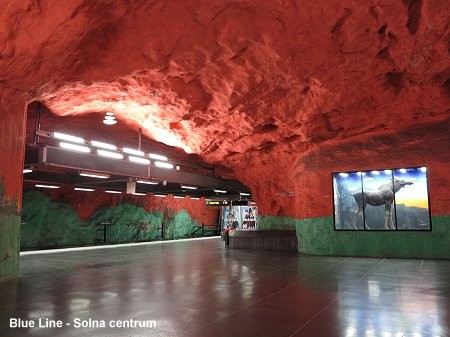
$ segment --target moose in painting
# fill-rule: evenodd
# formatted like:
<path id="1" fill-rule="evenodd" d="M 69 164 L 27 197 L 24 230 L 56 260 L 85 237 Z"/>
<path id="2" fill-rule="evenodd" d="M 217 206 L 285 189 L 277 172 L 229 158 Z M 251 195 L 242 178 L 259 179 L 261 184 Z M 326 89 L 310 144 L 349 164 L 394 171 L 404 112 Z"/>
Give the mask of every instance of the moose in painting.
<path id="1" fill-rule="evenodd" d="M 356 230 L 356 224 L 358 217 L 363 217 L 363 212 L 367 205 L 376 206 L 380 206 L 384 204 L 385 208 L 384 229 L 389 229 L 387 224 L 390 224 L 390 229 L 394 229 L 394 226 L 392 214 L 392 204 L 394 200 L 395 193 L 399 191 L 403 187 L 407 185 L 411 185 L 414 183 L 403 180 L 394 179 L 393 184 L 391 183 L 380 185 L 376 191 L 361 191 L 352 195 L 358 205 L 358 209 L 355 216 L 353 226 Z M 364 224 L 365 228 L 370 229 L 370 228 L 364 218 Z"/>

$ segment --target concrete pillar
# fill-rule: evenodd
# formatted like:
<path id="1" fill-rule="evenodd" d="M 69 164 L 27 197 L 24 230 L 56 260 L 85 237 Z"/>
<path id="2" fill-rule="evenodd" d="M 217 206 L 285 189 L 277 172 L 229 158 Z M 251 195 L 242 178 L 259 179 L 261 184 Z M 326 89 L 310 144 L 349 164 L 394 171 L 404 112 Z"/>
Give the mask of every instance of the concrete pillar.
<path id="1" fill-rule="evenodd" d="M 16 277 L 18 276 L 18 268 L 20 244 L 20 226 L 23 176 L 22 172 L 23 168 L 24 156 L 26 125 L 26 98 L 10 89 L 0 88 L 0 281 Z"/>

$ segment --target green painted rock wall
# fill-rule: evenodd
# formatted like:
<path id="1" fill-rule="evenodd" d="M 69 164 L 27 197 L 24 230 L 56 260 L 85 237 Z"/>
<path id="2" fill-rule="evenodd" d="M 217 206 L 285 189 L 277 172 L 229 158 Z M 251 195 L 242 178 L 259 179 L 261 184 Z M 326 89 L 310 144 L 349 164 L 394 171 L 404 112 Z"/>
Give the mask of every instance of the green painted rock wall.
<path id="1" fill-rule="evenodd" d="M 5 212 L 0 212 L 0 280 L 2 280 L 14 277 L 18 274 L 19 242 L 20 216 L 13 214 L 8 214 Z"/>
<path id="2" fill-rule="evenodd" d="M 7 198 L 6 189 L 5 177 L 1 177 L 0 182 L 0 279 L 1 281 L 18 276 L 18 265 L 20 240 L 19 236 L 20 224 L 20 209 L 18 209 L 18 203 L 17 198 Z"/>
<path id="3" fill-rule="evenodd" d="M 102 219 L 111 222 L 107 227 L 107 242 L 133 242 L 160 239 L 161 232 L 160 227 L 164 225 L 164 239 L 175 239 L 189 237 L 199 224 L 194 221 L 185 210 L 177 211 L 169 210 L 148 212 L 142 207 L 127 203 L 121 204 L 115 207 L 102 207 L 89 219 L 82 221 L 74 208 L 67 203 L 60 201 L 53 201 L 44 193 L 37 191 L 24 192 L 22 217 L 26 219 L 26 223 L 21 226 L 21 248 L 51 247 L 73 245 L 83 245 L 103 242 L 103 231 Z"/>
<path id="4" fill-rule="evenodd" d="M 289 229 L 293 230 L 296 229 L 296 219 L 292 217 L 286 216 L 260 216 L 258 219 L 258 229 L 261 230 L 267 230 L 280 229 L 284 230 Z"/>
<path id="5" fill-rule="evenodd" d="M 296 226 L 298 242 L 298 251 L 305 254 L 324 255 L 400 258 L 450 259 L 450 216 L 432 216 L 432 231 L 334 231 L 333 217 L 314 218 L 301 220 L 296 220 Z"/>

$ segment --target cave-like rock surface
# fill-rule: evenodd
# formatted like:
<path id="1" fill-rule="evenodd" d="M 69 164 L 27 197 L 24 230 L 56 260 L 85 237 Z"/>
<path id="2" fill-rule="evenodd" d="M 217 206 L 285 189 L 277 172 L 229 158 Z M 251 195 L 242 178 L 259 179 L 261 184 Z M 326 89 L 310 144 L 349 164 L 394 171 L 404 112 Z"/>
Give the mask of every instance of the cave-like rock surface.
<path id="1" fill-rule="evenodd" d="M 223 165 L 233 170 L 233 176 L 250 186 L 263 214 L 300 216 L 316 216 L 330 213 L 331 172 L 338 169 L 347 170 L 375 169 L 398 165 L 430 165 L 450 187 L 445 169 L 450 161 L 448 136 L 450 108 L 450 3 L 446 0 L 377 0 L 343 1 L 339 0 L 181 1 L 177 0 L 95 1 L 18 0 L 0 2 L 0 87 L 26 98 L 25 102 L 42 101 L 55 115 L 79 117 L 82 128 L 83 116 L 114 111 L 120 122 L 133 129 L 140 127 L 148 138 L 198 155 L 206 163 Z M 448 196 L 437 188 L 432 192 L 438 200 L 437 205 L 448 203 Z M 321 199 L 312 210 L 306 208 L 309 198 Z"/>

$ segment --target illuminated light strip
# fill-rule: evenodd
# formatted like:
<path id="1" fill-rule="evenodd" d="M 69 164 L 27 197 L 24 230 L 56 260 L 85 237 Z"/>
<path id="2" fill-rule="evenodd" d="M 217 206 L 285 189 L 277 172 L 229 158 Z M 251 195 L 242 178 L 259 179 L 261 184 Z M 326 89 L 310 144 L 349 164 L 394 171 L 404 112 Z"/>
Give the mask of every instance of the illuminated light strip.
<path id="1" fill-rule="evenodd" d="M 132 194 L 133 195 L 144 196 L 147 194 L 145 193 L 135 192 L 130 194 Z"/>
<path id="2" fill-rule="evenodd" d="M 181 185 L 181 188 L 185 188 L 189 190 L 195 190 L 199 187 L 196 186 L 193 186 Z"/>
<path id="3" fill-rule="evenodd" d="M 154 194 L 155 197 L 167 197 L 167 195 L 161 194 Z"/>
<path id="4" fill-rule="evenodd" d="M 155 166 L 162 168 L 173 169 L 174 166 L 172 164 L 163 162 L 156 161 L 155 164 Z"/>
<path id="5" fill-rule="evenodd" d="M 117 118 L 114 116 L 110 116 L 108 115 L 103 118 L 106 120 L 114 120 Z"/>
<path id="6" fill-rule="evenodd" d="M 31 169 L 23 169 L 23 172 L 24 174 L 33 172 L 33 170 Z"/>
<path id="7" fill-rule="evenodd" d="M 43 188 L 56 189 L 60 188 L 60 186 L 51 185 L 37 184 L 36 183 L 35 187 Z"/>
<path id="8" fill-rule="evenodd" d="M 128 157 L 129 161 L 134 162 L 140 164 L 148 165 L 150 164 L 150 160 L 149 160 L 145 158 L 136 157 L 132 156 L 130 156 Z"/>
<path id="9" fill-rule="evenodd" d="M 250 193 L 239 192 L 241 193 L 238 193 L 242 196 L 250 196 Z"/>
<path id="10" fill-rule="evenodd" d="M 186 197 L 182 196 L 174 195 L 173 197 L 176 199 L 183 199 Z"/>
<path id="11" fill-rule="evenodd" d="M 166 161 L 169 159 L 166 156 L 150 153 L 148 154 L 150 158 L 158 160 Z"/>
<path id="12" fill-rule="evenodd" d="M 93 140 L 92 142 L 91 140 L 91 144 L 96 147 L 112 150 L 117 150 L 117 146 L 110 144 L 98 141 Z"/>
<path id="13" fill-rule="evenodd" d="M 198 197 L 190 197 L 191 200 L 200 200 L 200 198 Z"/>
<path id="14" fill-rule="evenodd" d="M 114 112 L 106 112 L 105 115 L 108 116 L 114 116 Z"/>
<path id="15" fill-rule="evenodd" d="M 108 174 L 97 173 L 91 172 L 81 171 L 79 174 L 80 176 L 91 177 L 95 178 L 106 179 L 110 178 L 110 175 Z"/>
<path id="16" fill-rule="evenodd" d="M 122 192 L 121 191 L 109 190 L 105 190 L 105 193 L 116 194 L 121 194 Z"/>
<path id="17" fill-rule="evenodd" d="M 77 143 L 85 143 L 85 141 L 83 138 L 66 134 L 58 132 L 54 132 L 52 136 L 58 139 L 69 141 Z"/>
<path id="18" fill-rule="evenodd" d="M 137 180 L 137 183 L 152 185 L 158 185 L 159 183 L 160 182 L 151 181 Z"/>
<path id="19" fill-rule="evenodd" d="M 194 190 L 198 189 L 198 187 L 194 186 L 181 185 L 181 188 L 189 189 Z"/>
<path id="20" fill-rule="evenodd" d="M 227 191 L 225 190 L 214 189 L 214 192 L 219 193 L 227 193 Z"/>
<path id="21" fill-rule="evenodd" d="M 110 158 L 117 159 L 123 159 L 123 155 L 119 153 L 113 152 L 103 150 L 99 150 L 97 151 L 98 155 Z"/>
<path id="22" fill-rule="evenodd" d="M 126 153 L 139 156 L 144 156 L 145 154 L 145 153 L 139 150 L 138 150 L 127 148 L 126 147 L 121 150 L 125 153 Z"/>
<path id="23" fill-rule="evenodd" d="M 111 249 L 121 247 L 128 247 L 150 245 L 160 245 L 175 244 L 178 242 L 192 241 L 207 240 L 219 240 L 220 237 L 217 234 L 216 236 L 185 239 L 179 239 L 159 241 L 145 242 L 132 243 L 122 244 L 117 244 L 93 246 L 83 247 L 67 248 L 63 248 L 44 250 L 28 251 L 24 252 L 20 252 L 20 256 L 48 254 L 77 251 L 95 250 L 100 249 Z"/>
<path id="24" fill-rule="evenodd" d="M 61 148 L 75 151 L 80 152 L 86 153 L 90 153 L 91 151 L 91 149 L 85 146 L 78 145 L 62 142 L 60 142 L 59 145 Z"/>
<path id="25" fill-rule="evenodd" d="M 95 189 L 87 188 L 83 188 L 75 187 L 74 190 L 79 191 L 93 192 L 94 190 Z"/>

